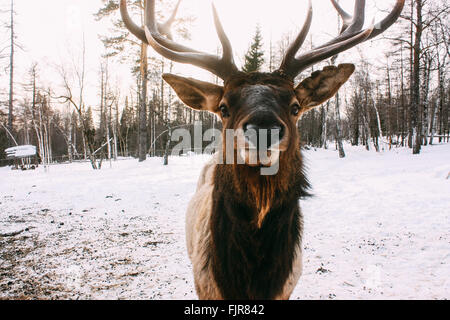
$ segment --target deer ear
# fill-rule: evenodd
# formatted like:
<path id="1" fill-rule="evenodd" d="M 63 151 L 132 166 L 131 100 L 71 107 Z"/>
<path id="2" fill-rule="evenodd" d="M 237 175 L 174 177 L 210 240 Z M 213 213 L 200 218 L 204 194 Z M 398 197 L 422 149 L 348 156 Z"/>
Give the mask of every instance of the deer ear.
<path id="1" fill-rule="evenodd" d="M 334 96 L 342 85 L 348 80 L 355 70 L 355 66 L 352 64 L 342 64 L 337 67 L 333 66 L 326 67 L 321 71 L 316 71 L 311 76 L 300 83 L 295 90 L 297 98 L 302 109 L 302 113 L 306 112 L 315 107 L 325 102 Z"/>
<path id="2" fill-rule="evenodd" d="M 209 111 L 215 113 L 219 112 L 219 105 L 224 93 L 224 88 L 220 86 L 206 82 L 201 81 L 190 78 L 186 78 L 170 74 L 164 74 L 163 78 L 174 90 L 182 101 L 188 106 L 196 110 L 200 110 Z"/>

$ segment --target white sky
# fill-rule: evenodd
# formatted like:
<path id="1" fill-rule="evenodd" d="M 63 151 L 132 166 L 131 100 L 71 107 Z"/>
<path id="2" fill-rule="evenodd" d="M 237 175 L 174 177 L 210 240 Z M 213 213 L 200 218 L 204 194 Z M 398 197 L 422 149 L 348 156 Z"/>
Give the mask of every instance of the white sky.
<path id="1" fill-rule="evenodd" d="M 33 61 L 39 62 L 42 81 L 47 85 L 58 85 L 60 81 L 59 77 L 54 71 L 54 64 L 69 63 L 80 54 L 83 32 L 86 40 L 88 77 L 87 104 L 97 105 L 98 75 L 100 57 L 104 50 L 98 35 L 108 33 L 108 22 L 96 22 L 93 15 L 102 5 L 102 0 L 16 0 L 17 40 L 24 47 L 24 51 L 19 51 L 16 58 L 17 71 L 16 76 L 17 92 L 21 91 L 20 84 L 28 81 L 26 74 Z M 261 25 L 264 44 L 268 47 L 271 38 L 274 45 L 285 33 L 297 31 L 301 28 L 305 17 L 307 4 L 307 0 L 279 0 L 275 2 L 267 0 L 214 0 L 225 29 L 233 45 L 236 63 L 240 65 L 254 33 L 256 24 Z M 179 14 L 180 16 L 188 14 L 197 17 L 191 29 L 192 40 L 190 46 L 213 53 L 219 44 L 213 24 L 210 0 L 183 0 Z M 337 29 L 336 13 L 329 0 L 313 0 L 314 14 L 312 30 L 313 42 L 317 45 L 336 33 Z M 177 65 L 174 72 L 211 81 L 211 75 L 194 67 Z M 129 66 L 112 65 L 113 78 L 120 79 L 121 86 L 128 87 L 130 81 Z M 5 59 L 0 62 L 1 68 L 0 92 L 6 90 L 8 75 L 2 71 L 9 61 Z M 354 49 L 349 53 L 340 57 L 340 62 L 353 62 L 358 56 L 358 51 Z M 374 0 L 368 0 L 367 21 L 368 23 L 376 13 Z M 364 45 L 364 53 L 370 55 L 371 50 L 379 52 L 379 43 Z M 341 0 L 342 6 L 352 13 L 354 0 Z M 385 9 L 393 6 L 396 1 L 391 0 L 376 4 Z M 0 46 L 6 46 L 8 36 L 4 30 L 0 36 Z M 0 0 L 0 9 L 8 9 L 10 0 Z M 9 16 L 2 14 L 3 23 Z M 376 18 L 381 19 L 383 14 L 379 13 Z M 266 57 L 268 60 L 268 48 Z M 128 91 L 125 87 L 122 91 Z"/>

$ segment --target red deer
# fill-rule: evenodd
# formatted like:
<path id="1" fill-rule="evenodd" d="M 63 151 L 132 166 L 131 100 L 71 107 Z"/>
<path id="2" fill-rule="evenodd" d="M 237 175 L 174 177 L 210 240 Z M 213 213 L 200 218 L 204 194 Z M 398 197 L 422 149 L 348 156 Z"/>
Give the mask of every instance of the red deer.
<path id="1" fill-rule="evenodd" d="M 164 80 L 173 88 L 181 100 L 189 107 L 214 113 L 221 119 L 224 131 L 230 129 L 242 132 L 252 129 L 266 131 L 279 130 L 278 157 L 271 157 L 271 163 L 251 163 L 247 160 L 254 150 L 240 150 L 234 145 L 232 152 L 243 155 L 245 163 L 232 165 L 217 161 L 212 161 L 204 167 L 199 180 L 196 193 L 188 207 L 186 226 L 188 255 L 192 261 L 196 291 L 200 299 L 288 299 L 297 283 L 302 272 L 302 215 L 298 200 L 309 196 L 308 190 L 310 186 L 304 172 L 297 123 L 302 114 L 332 98 L 355 70 L 353 63 L 327 67 L 314 73 L 295 86 L 294 79 L 303 71 L 319 62 L 336 56 L 340 53 L 379 35 L 390 27 L 400 17 L 405 0 L 397 0 L 394 9 L 380 22 L 364 30 L 365 0 L 356 0 L 354 15 L 347 14 L 335 0 L 330 0 L 344 21 L 342 30 L 338 36 L 325 44 L 298 55 L 298 52 L 307 37 L 312 21 L 312 5 L 310 0 L 306 21 L 298 36 L 288 49 L 278 70 L 271 73 L 256 72 L 247 74 L 239 71 L 234 62 L 231 44 L 224 31 L 214 5 L 213 12 L 215 25 L 224 53 L 219 57 L 198 51 L 174 42 L 170 34 L 171 19 L 167 24 L 158 24 L 155 20 L 155 0 L 147 0 L 145 11 L 145 27 L 141 28 L 133 23 L 127 11 L 126 0 L 121 0 L 121 14 L 126 27 L 138 38 L 148 44 L 163 57 L 179 63 L 191 64 L 207 70 L 225 81 L 223 86 L 169 74 L 163 75 Z M 260 168 L 278 162 L 280 170 L 274 175 L 261 175 Z M 217 157 L 223 157 L 229 151 L 224 143 Z"/>

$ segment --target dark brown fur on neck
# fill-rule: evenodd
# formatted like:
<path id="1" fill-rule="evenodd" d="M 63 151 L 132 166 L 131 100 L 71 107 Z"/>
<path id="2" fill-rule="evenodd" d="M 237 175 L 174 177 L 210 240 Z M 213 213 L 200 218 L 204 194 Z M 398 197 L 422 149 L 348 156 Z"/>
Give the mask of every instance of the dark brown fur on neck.
<path id="1" fill-rule="evenodd" d="M 297 199 L 309 196 L 308 190 L 310 186 L 304 174 L 301 155 L 298 147 L 293 146 L 288 152 L 281 154 L 279 173 L 273 176 L 261 176 L 259 168 L 242 165 L 217 165 L 214 179 L 213 204 L 211 226 L 213 247 L 211 261 L 216 282 L 224 299 L 274 299 L 280 294 L 287 279 L 292 271 L 292 264 L 296 249 L 301 245 L 302 219 Z"/>

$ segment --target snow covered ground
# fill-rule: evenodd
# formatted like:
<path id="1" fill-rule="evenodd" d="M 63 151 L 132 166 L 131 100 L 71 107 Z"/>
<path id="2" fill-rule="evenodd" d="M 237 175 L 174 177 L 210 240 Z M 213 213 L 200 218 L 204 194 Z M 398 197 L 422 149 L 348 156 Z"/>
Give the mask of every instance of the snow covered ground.
<path id="1" fill-rule="evenodd" d="M 196 299 L 190 263 L 186 253 L 184 237 L 184 216 L 188 201 L 194 192 L 198 175 L 207 155 L 172 159 L 169 167 L 163 167 L 159 159 L 151 159 L 142 165 L 131 159 L 113 163 L 111 169 L 107 162 L 101 171 L 94 172 L 87 162 L 52 166 L 47 174 L 41 166 L 37 171 L 19 172 L 0 167 L 0 298 L 87 299 Z M 298 299 L 450 299 L 450 181 L 447 177 L 450 171 L 450 145 L 424 147 L 421 155 L 413 156 L 407 148 L 378 154 L 347 146 L 347 158 L 339 160 L 334 150 L 304 151 L 315 197 L 301 203 L 305 219 L 304 244 L 304 273 L 292 297 Z"/>

